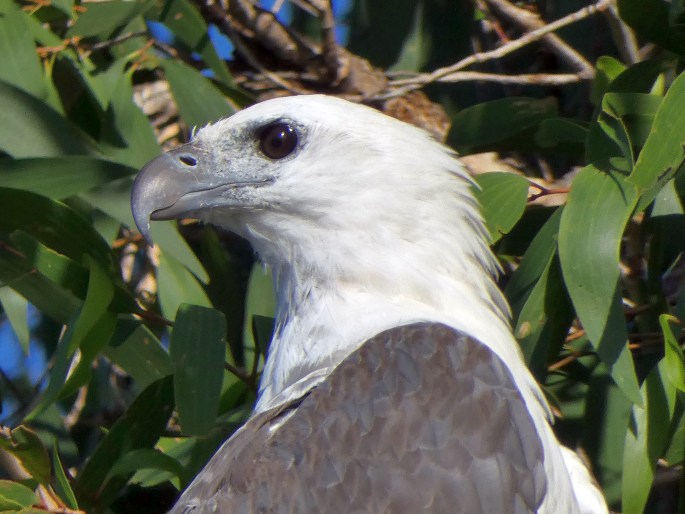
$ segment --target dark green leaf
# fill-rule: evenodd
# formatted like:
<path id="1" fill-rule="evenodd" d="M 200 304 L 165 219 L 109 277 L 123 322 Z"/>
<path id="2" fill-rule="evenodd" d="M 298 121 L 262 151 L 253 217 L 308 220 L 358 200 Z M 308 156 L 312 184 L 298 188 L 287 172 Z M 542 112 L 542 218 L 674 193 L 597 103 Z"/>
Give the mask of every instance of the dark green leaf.
<path id="1" fill-rule="evenodd" d="M 111 270 L 114 266 L 110 250 L 107 244 L 86 220 L 65 205 L 34 193 L 14 189 L 0 188 L 0 230 L 5 231 L 22 230 L 30 234 L 48 247 L 65 255 L 77 262 L 83 262 L 85 255 L 91 255 L 105 270 Z"/>
<path id="2" fill-rule="evenodd" d="M 170 351 L 174 372 L 174 389 L 180 424 L 184 432 L 193 435 L 205 435 L 212 427 L 216 419 L 224 370 L 224 362 L 226 351 L 225 332 L 226 326 L 223 314 L 216 310 L 195 305 L 182 304 L 179 308 L 170 340 Z"/>
<path id="3" fill-rule="evenodd" d="M 509 280 L 505 289 L 505 293 L 512 308 L 514 321 L 517 320 L 518 315 L 535 285 L 546 270 L 556 252 L 559 225 L 562 209 L 558 208 L 538 232 L 526 251 L 518 267 Z"/>
<path id="4" fill-rule="evenodd" d="M 576 121 L 564 118 L 549 118 L 541 122 L 535 135 L 535 139 L 538 145 L 547 148 L 554 148 L 565 153 L 569 153 L 583 155 L 582 146 L 586 138 L 587 132 L 587 128 Z"/>
<path id="5" fill-rule="evenodd" d="M 544 272 L 529 294 L 517 320 L 515 334 L 522 348 L 526 362 L 533 373 L 541 380 L 546 376 L 549 357 L 557 356 L 573 319 L 573 309 L 565 289 L 558 259 L 552 259 Z"/>
<path id="6" fill-rule="evenodd" d="M 154 448 L 141 448 L 127 453 L 120 457 L 110 468 L 105 482 L 113 477 L 121 475 L 130 476 L 137 471 L 145 469 L 154 469 L 168 472 L 180 478 L 182 483 L 186 483 L 188 479 L 186 471 L 176 459 Z"/>
<path id="7" fill-rule="evenodd" d="M 522 215 L 527 202 L 529 183 L 524 177 L 510 173 L 496 172 L 482 174 L 476 177 L 476 182 L 480 187 L 474 191 L 480 204 L 487 227 L 490 233 L 491 243 L 498 241 L 503 235 L 508 233 L 518 221 Z"/>
<path id="8" fill-rule="evenodd" d="M 669 22 L 669 3 L 662 0 L 618 0 L 618 6 L 621 19 L 633 28 L 640 36 L 676 53 L 685 54 L 685 35 L 682 30 L 672 27 Z"/>
<path id="9" fill-rule="evenodd" d="M 603 173 L 588 165 L 575 179 L 567 204 L 562 213 L 559 234 L 559 252 L 564 279 L 575 309 L 587 334 L 603 361 L 609 366 L 613 378 L 624 393 L 635 403 L 640 403 L 641 399 L 630 352 L 627 346 L 627 333 L 621 299 L 619 260 L 619 250 L 623 232 L 636 204 L 637 196 L 633 188 L 620 175 Z"/>
<path id="10" fill-rule="evenodd" d="M 50 198 L 61 200 L 73 195 L 86 191 L 102 184 L 134 174 L 136 170 L 120 164 L 86 156 L 75 156 L 56 158 L 35 158 L 0 161 L 0 187 L 16 188 L 34 192 Z"/>
<path id="11" fill-rule="evenodd" d="M 622 506 L 624 514 L 639 514 L 643 512 L 654 477 L 654 472 L 657 460 L 665 449 L 669 430 L 671 417 L 669 411 L 662 361 L 660 365 L 652 370 L 643 384 L 640 391 L 644 408 L 634 406 L 632 412 L 632 419 L 626 432 L 623 467 L 623 485 Z"/>
<path id="12" fill-rule="evenodd" d="M 145 326 L 136 321 L 130 320 L 120 320 L 116 330 L 112 337 L 108 347 L 102 351 L 105 355 L 135 379 L 141 388 L 145 388 L 151 383 L 171 374 L 173 370 L 169 355 L 151 331 Z"/>
<path id="13" fill-rule="evenodd" d="M 461 153 L 466 154 L 489 147 L 496 143 L 507 140 L 529 129 L 534 129 L 545 119 L 553 117 L 557 114 L 556 102 L 553 98 L 539 100 L 524 98 L 511 97 L 491 101 L 478 104 L 460 111 L 452 120 L 452 128 L 448 136 L 448 143 Z"/>
<path id="14" fill-rule="evenodd" d="M 125 413 L 112 427 L 90 457 L 77 479 L 74 489 L 82 509 L 90 512 L 89 507 L 99 506 L 101 508 L 110 504 L 127 481 L 128 477 L 116 477 L 110 480 L 103 489 L 102 485 L 112 464 L 125 454 L 138 448 L 152 448 L 163 432 L 173 409 L 173 384 L 170 376 L 153 383 L 138 396 Z"/>

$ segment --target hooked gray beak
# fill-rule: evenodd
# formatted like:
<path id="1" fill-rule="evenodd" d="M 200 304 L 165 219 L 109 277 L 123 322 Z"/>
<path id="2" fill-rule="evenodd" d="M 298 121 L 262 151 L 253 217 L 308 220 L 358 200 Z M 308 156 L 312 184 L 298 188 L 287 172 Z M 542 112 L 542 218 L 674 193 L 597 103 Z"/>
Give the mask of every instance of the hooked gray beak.
<path id="1" fill-rule="evenodd" d="M 274 176 L 255 176 L 250 173 L 250 169 L 238 169 L 232 172 L 217 173 L 213 166 L 211 157 L 196 144 L 189 143 L 155 158 L 143 167 L 134 182 L 131 194 L 131 204 L 134 220 L 140 232 L 148 242 L 151 242 L 150 229 L 150 220 L 164 220 L 184 218 L 197 218 L 200 213 L 210 208 L 221 206 L 225 207 L 242 208 L 253 205 L 251 195 L 244 192 L 265 186 L 274 182 Z"/>
<path id="2" fill-rule="evenodd" d="M 136 177 L 131 194 L 131 203 L 133 216 L 138 229 L 145 239 L 150 243 L 150 220 L 161 220 L 178 218 L 189 212 L 187 203 L 182 200 L 195 192 L 211 189 L 217 186 L 209 183 L 203 178 L 206 174 L 202 173 L 200 154 L 192 144 L 187 144 L 157 157 L 145 165 Z"/>

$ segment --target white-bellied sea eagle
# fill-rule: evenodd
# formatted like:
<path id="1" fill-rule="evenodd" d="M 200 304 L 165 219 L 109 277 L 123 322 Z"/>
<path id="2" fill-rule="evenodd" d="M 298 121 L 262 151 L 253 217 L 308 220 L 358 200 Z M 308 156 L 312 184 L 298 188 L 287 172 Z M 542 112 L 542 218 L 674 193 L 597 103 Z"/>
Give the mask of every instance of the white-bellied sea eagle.
<path id="1" fill-rule="evenodd" d="M 317 95 L 272 99 L 199 130 L 191 142 L 150 161 L 137 176 L 132 194 L 133 214 L 142 234 L 149 237 L 149 221 L 191 217 L 223 227 L 246 238 L 273 273 L 277 297 L 276 328 L 264 368 L 255 411 L 246 424 L 225 442 L 180 498 L 172 513 L 544 513 L 551 514 L 607 512 L 605 502 L 580 459 L 558 442 L 550 427 L 551 414 L 541 390 L 527 369 L 511 331 L 508 306 L 494 280 L 498 269 L 467 175 L 453 153 L 422 131 L 367 107 L 331 97 Z"/>

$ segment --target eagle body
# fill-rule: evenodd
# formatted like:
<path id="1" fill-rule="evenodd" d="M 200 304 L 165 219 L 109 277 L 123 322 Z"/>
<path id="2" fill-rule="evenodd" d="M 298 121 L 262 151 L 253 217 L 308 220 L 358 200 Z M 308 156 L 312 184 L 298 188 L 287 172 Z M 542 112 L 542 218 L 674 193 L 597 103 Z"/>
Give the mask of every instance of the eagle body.
<path id="1" fill-rule="evenodd" d="M 133 214 L 142 233 L 147 236 L 149 220 L 193 217 L 231 230 L 248 239 L 273 274 L 277 298 L 276 328 L 264 369 L 257 403 L 252 418 L 224 444 L 182 496 L 172 512 L 500 512 L 585 513 L 606 512 L 606 506 L 588 472 L 571 451 L 560 446 L 550 427 L 550 413 L 541 391 L 526 368 L 510 328 L 508 306 L 496 284 L 497 263 L 488 246 L 486 232 L 471 190 L 472 184 L 452 152 L 422 131 L 368 108 L 331 97 L 316 95 L 269 100 L 200 130 L 192 142 L 152 161 L 139 174 L 132 193 Z"/>

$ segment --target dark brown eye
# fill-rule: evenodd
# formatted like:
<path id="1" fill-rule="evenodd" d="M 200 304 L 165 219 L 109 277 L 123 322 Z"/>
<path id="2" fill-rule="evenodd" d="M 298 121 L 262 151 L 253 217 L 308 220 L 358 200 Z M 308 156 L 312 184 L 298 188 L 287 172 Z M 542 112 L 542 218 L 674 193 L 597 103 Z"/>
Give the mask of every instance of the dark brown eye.
<path id="1" fill-rule="evenodd" d="M 281 159 L 289 155 L 294 150 L 298 142 L 297 132 L 289 125 L 285 123 L 279 122 L 266 127 L 261 131 L 260 138 L 260 150 L 268 157 L 272 159 Z"/>

